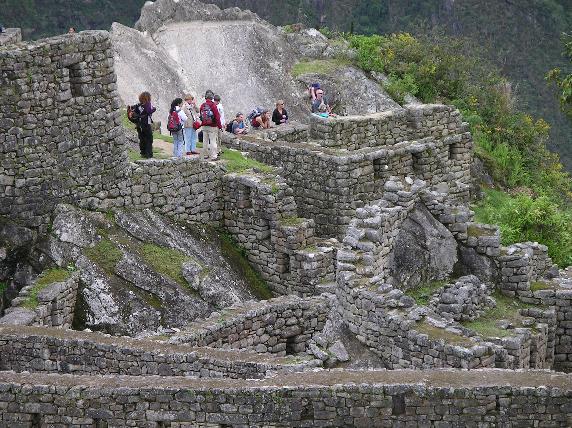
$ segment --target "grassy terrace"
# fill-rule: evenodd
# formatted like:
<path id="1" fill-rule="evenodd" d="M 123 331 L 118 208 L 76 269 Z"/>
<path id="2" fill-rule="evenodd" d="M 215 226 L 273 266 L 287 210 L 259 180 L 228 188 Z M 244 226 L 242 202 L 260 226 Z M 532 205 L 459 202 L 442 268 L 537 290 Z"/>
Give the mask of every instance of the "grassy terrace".
<path id="1" fill-rule="evenodd" d="M 274 168 L 268 165 L 246 157 L 239 151 L 230 149 L 224 149 L 222 153 L 221 158 L 225 163 L 227 171 L 231 173 L 241 173 L 251 169 L 260 172 L 269 174 L 274 172 Z"/>
<path id="2" fill-rule="evenodd" d="M 350 61 L 343 59 L 328 59 L 324 60 L 319 60 L 303 61 L 296 64 L 292 67 L 291 73 L 295 78 L 304 74 L 314 73 L 319 74 L 327 74 L 335 71 L 346 66 L 351 65 Z"/>
<path id="3" fill-rule="evenodd" d="M 447 281 L 433 281 L 431 283 L 414 288 L 408 290 L 404 293 L 411 297 L 415 300 L 416 304 L 424 306 L 428 305 L 430 300 L 431 296 L 435 293 L 447 283 Z"/>
<path id="4" fill-rule="evenodd" d="M 511 335 L 511 330 L 501 329 L 495 325 L 498 320 L 506 320 L 519 327 L 524 317 L 518 312 L 522 309 L 530 308 L 535 306 L 521 302 L 514 298 L 502 295 L 496 292 L 493 296 L 496 301 L 496 307 L 488 310 L 480 317 L 476 320 L 472 321 L 462 322 L 463 326 L 478 333 L 483 336 L 488 337 L 505 337 Z"/>
<path id="5" fill-rule="evenodd" d="M 29 309 L 35 309 L 39 304 L 37 295 L 44 289 L 51 284 L 65 281 L 70 277 L 71 273 L 67 270 L 59 268 L 54 268 L 45 271 L 40 274 L 34 285 L 30 291 L 27 299 L 23 302 L 22 306 Z"/>
<path id="6" fill-rule="evenodd" d="M 436 327 L 430 324 L 425 321 L 422 321 L 417 323 L 413 328 L 420 333 L 425 334 L 431 339 L 436 340 L 443 339 L 447 343 L 452 345 L 469 346 L 473 344 L 473 343 L 469 338 L 446 331 L 445 329 Z"/>

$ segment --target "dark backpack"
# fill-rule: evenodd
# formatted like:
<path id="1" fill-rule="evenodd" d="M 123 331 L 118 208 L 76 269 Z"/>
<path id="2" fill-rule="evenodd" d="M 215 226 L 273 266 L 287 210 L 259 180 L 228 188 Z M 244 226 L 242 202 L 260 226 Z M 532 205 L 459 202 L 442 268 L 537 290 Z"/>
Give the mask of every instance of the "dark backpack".
<path id="1" fill-rule="evenodd" d="M 171 133 L 173 133 L 181 131 L 183 127 L 183 125 L 177 112 L 175 111 L 174 111 L 170 113 L 167 124 L 167 130 Z"/>
<path id="2" fill-rule="evenodd" d="M 226 126 L 226 132 L 231 133 L 233 132 L 233 127 L 234 121 L 229 122 Z"/>
<path id="3" fill-rule="evenodd" d="M 138 104 L 131 106 L 127 106 L 127 117 L 130 122 L 139 125 L 142 117 L 142 116 L 139 110 L 139 104 Z"/>
<path id="4" fill-rule="evenodd" d="M 253 119 L 261 115 L 264 109 L 261 107 L 255 107 L 250 113 L 247 118 L 250 123 L 251 123 Z"/>
<path id="5" fill-rule="evenodd" d="M 215 118 L 214 113 L 209 104 L 205 102 L 201 105 L 200 110 L 200 118 L 203 126 L 214 126 L 215 124 Z"/>

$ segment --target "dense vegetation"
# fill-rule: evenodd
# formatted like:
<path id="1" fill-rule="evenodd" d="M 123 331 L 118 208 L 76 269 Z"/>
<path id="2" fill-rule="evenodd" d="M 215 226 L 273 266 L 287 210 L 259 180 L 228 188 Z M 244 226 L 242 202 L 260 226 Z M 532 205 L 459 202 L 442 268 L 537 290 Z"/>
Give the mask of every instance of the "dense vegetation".
<path id="1" fill-rule="evenodd" d="M 555 68 L 548 73 L 547 80 L 554 82 L 559 90 L 559 97 L 561 108 L 570 118 L 572 121 L 572 73 L 565 75 L 560 68 Z M 566 33 L 563 37 L 565 52 L 565 56 L 567 56 L 572 65 L 572 35 Z"/>
<path id="2" fill-rule="evenodd" d="M 545 148 L 549 127 L 544 120 L 533 117 L 517 109 L 509 84 L 492 65 L 466 54 L 471 49 L 459 39 L 437 38 L 416 38 L 408 34 L 398 34 L 387 36 L 342 35 L 357 52 L 356 65 L 365 70 L 384 73 L 390 78 L 385 88 L 397 99 L 403 99 L 404 95 L 411 94 L 428 103 L 441 102 L 456 105 L 470 124 L 476 146 L 476 154 L 483 160 L 499 186 L 507 192 L 487 191 L 485 197 L 476 208 L 478 221 L 501 225 L 503 244 L 532 240 L 549 245 L 551 255 L 559 265 L 572 264 L 572 182 L 556 155 Z"/>

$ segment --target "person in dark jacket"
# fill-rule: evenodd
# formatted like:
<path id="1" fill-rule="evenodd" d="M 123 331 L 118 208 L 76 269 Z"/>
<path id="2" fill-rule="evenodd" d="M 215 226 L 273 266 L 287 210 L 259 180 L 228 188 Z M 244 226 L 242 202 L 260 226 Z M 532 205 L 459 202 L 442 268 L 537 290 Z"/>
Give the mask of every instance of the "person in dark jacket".
<path id="1" fill-rule="evenodd" d="M 277 125 L 279 125 L 287 123 L 288 119 L 288 114 L 285 108 L 284 107 L 285 104 L 283 100 L 279 100 L 276 104 L 276 107 L 272 115 L 272 121 Z"/>
<path id="2" fill-rule="evenodd" d="M 153 145 L 152 119 L 152 115 L 157 109 L 151 105 L 151 96 L 149 92 L 144 92 L 139 95 L 139 102 L 137 109 L 140 119 L 136 125 L 139 141 L 140 153 L 143 158 L 152 158 L 153 154 L 152 143 Z"/>

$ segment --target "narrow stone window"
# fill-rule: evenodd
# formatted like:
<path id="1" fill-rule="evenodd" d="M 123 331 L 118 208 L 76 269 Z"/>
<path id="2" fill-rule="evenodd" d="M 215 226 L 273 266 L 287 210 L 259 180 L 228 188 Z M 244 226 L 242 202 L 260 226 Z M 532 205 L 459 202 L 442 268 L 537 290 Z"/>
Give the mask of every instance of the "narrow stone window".
<path id="1" fill-rule="evenodd" d="M 238 208 L 252 208 L 251 192 L 251 188 L 247 186 L 243 185 L 241 185 L 238 190 L 237 199 L 237 204 Z"/>
<path id="2" fill-rule="evenodd" d="M 157 424 L 157 428 L 167 428 L 171 427 L 171 423 L 168 421 L 158 421 Z"/>
<path id="3" fill-rule="evenodd" d="M 392 415 L 397 416 L 405 414 L 405 395 L 403 394 L 398 394 L 393 396 L 392 397 Z"/>
<path id="4" fill-rule="evenodd" d="M 289 255 L 284 253 L 279 261 L 279 263 L 281 266 L 281 273 L 286 274 L 290 274 L 291 270 L 290 263 L 290 257 Z"/>
<path id="5" fill-rule="evenodd" d="M 81 69 L 79 63 L 73 64 L 67 67 L 71 89 L 72 97 L 78 97 L 83 95 L 82 86 L 82 82 Z"/>
<path id="6" fill-rule="evenodd" d="M 41 414 L 37 413 L 33 413 L 35 414 L 32 414 L 31 425 L 29 425 L 33 428 L 40 428 L 41 426 Z"/>
<path id="7" fill-rule="evenodd" d="M 379 158 L 373 160 L 374 178 L 374 180 L 384 180 L 387 178 L 387 174 L 389 170 L 387 163 L 385 158 Z"/>
<path id="8" fill-rule="evenodd" d="M 453 143 L 449 145 L 449 160 L 460 160 L 461 158 L 461 147 L 459 143 Z"/>
<path id="9" fill-rule="evenodd" d="M 108 428 L 108 424 L 107 421 L 100 419 L 94 419 L 94 427 L 97 428 Z"/>
<path id="10" fill-rule="evenodd" d="M 422 153 L 418 153 L 416 154 L 412 154 L 412 170 L 414 174 L 418 176 L 422 176 L 423 172 L 423 166 L 420 161 L 421 161 L 422 157 Z"/>
<path id="11" fill-rule="evenodd" d="M 291 336 L 286 339 L 286 350 L 285 348 L 286 355 L 294 355 L 296 352 L 296 341 L 295 343 L 296 336 Z"/>

